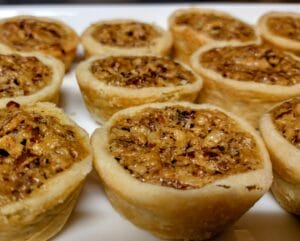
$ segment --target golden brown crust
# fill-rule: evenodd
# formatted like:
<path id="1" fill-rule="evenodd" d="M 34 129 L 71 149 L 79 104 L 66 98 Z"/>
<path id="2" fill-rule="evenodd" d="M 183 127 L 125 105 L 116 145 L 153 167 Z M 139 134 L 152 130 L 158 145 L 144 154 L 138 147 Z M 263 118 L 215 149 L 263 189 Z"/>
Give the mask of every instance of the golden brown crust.
<path id="1" fill-rule="evenodd" d="M 257 41 L 256 29 L 252 26 L 224 12 L 210 9 L 198 8 L 189 8 L 187 9 L 180 9 L 175 11 L 169 18 L 169 28 L 172 34 L 174 42 L 174 53 L 175 57 L 185 63 L 189 64 L 189 58 L 194 51 L 203 46 L 210 43 L 227 42 L 231 43 L 236 42 L 244 43 Z"/>
<path id="2" fill-rule="evenodd" d="M 41 132 L 46 131 L 46 136 L 52 137 L 42 149 L 33 147 L 29 150 L 36 151 L 41 150 L 41 153 L 32 154 L 38 156 L 32 161 L 24 152 L 24 148 L 20 156 L 24 157 L 22 160 L 11 158 L 11 164 L 18 162 L 26 172 L 24 177 L 29 177 L 24 179 L 18 179 L 19 184 L 28 184 L 32 181 L 38 180 L 43 181 L 40 186 L 32 185 L 31 193 L 27 193 L 16 198 L 1 203 L 0 210 L 0 239 L 6 240 L 19 241 L 23 240 L 40 241 L 47 240 L 58 232 L 63 226 L 71 212 L 75 204 L 85 178 L 91 169 L 91 157 L 88 137 L 86 133 L 52 104 L 46 103 L 40 103 L 33 105 L 18 107 L 20 105 L 11 102 L 10 107 L 10 111 L 14 112 L 19 110 L 36 115 L 43 119 L 50 117 L 56 120 L 54 123 L 56 127 L 48 133 L 50 128 L 34 122 L 30 122 L 31 117 L 25 118 L 24 124 L 26 123 L 28 127 L 36 125 L 39 127 Z M 73 163 L 62 168 L 61 166 L 62 171 L 53 175 L 45 175 L 49 178 L 43 180 L 39 178 L 35 161 L 39 157 L 41 163 L 45 153 L 51 150 L 51 146 L 55 146 L 56 140 L 60 134 L 56 131 L 68 132 L 70 134 L 72 131 L 77 144 L 83 152 L 77 156 L 67 157 L 70 154 L 52 151 L 52 154 L 62 155 L 69 160 L 61 162 L 57 167 L 71 161 L 69 158 L 73 158 Z M 26 143 L 19 139 L 21 145 L 25 144 L 26 146 L 33 141 L 37 144 L 42 143 L 46 137 L 42 137 L 42 142 L 38 141 L 35 137 L 29 135 L 37 132 L 31 132 L 30 129 L 22 129 L 22 123 L 17 131 L 17 136 L 24 136 L 25 139 L 29 138 Z M 4 149 L 10 154 L 6 158 L 2 157 L 1 171 L 2 180 L 10 162 L 4 161 L 16 154 L 18 144 Z M 21 114 L 11 120 L 8 124 L 2 123 L 1 131 L 13 126 L 14 121 L 25 115 Z M 10 197 L 1 187 L 1 201 Z M 57 155 L 55 159 L 49 156 L 49 163 L 60 160 Z M 57 165 L 50 165 L 51 168 L 45 167 L 41 167 L 41 172 L 48 170 Z M 68 128 L 60 130 L 59 124 Z M 7 188 L 8 189 L 13 181 L 9 181 Z M 28 165 L 23 166 L 24 162 L 28 162 Z M 13 171 L 12 176 L 18 172 Z M 13 141 L 17 141 L 14 136 Z M 9 137 L 9 133 L 5 136 Z M 34 168 L 31 164 L 35 164 Z"/>
<path id="3" fill-rule="evenodd" d="M 149 68 L 142 65 L 138 65 L 137 70 L 132 69 L 126 65 L 122 68 L 116 67 L 111 70 L 111 74 L 104 69 L 100 71 L 105 78 L 108 76 L 119 81 L 114 81 L 110 84 L 96 78 L 91 70 L 92 66 L 95 61 L 100 61 L 109 59 L 130 60 L 129 63 L 133 59 L 138 61 L 145 57 L 138 56 L 119 56 L 115 57 L 109 56 L 95 56 L 79 64 L 76 71 L 77 80 L 84 98 L 85 103 L 93 118 L 100 123 L 105 122 L 111 115 L 119 110 L 132 106 L 140 105 L 146 103 L 182 100 L 193 101 L 195 100 L 202 86 L 202 80 L 197 76 L 187 67 L 162 57 L 146 56 L 145 58 L 149 60 L 156 60 L 151 68 L 152 61 L 149 61 Z M 180 79 L 181 81 L 175 81 L 173 85 L 169 85 L 157 86 L 158 76 L 162 77 L 166 77 L 168 73 L 174 78 Z M 148 83 L 146 87 L 138 88 L 133 88 L 133 86 L 139 86 L 140 79 L 143 79 L 147 75 L 155 76 L 155 78 L 146 78 Z M 162 67 L 158 64 L 165 61 L 169 64 Z M 183 81 L 185 78 L 192 78 L 191 82 Z M 129 87 L 124 85 L 128 79 L 130 83 Z M 132 75 L 136 81 L 131 81 Z M 177 74 L 184 75 L 179 78 Z M 126 76 L 130 76 L 127 80 Z"/>
<path id="4" fill-rule="evenodd" d="M 121 19 L 119 20 L 114 20 L 100 21 L 93 24 L 85 30 L 81 37 L 81 41 L 84 47 L 86 57 L 96 54 L 127 55 L 152 55 L 167 56 L 169 53 L 172 46 L 172 39 L 170 33 L 155 25 L 128 19 Z"/>
<path id="5" fill-rule="evenodd" d="M 299 32 L 300 14 L 291 12 L 269 12 L 260 17 L 257 26 L 263 40 L 274 45 L 278 48 L 289 51 L 299 56 L 300 54 L 300 38 Z"/>
<path id="6" fill-rule="evenodd" d="M 0 44 L 0 53 L 1 59 L 0 64 L 2 71 L 0 75 L 2 86 L 0 89 L 0 108 L 4 108 L 9 101 L 15 101 L 21 104 L 30 104 L 41 101 L 50 101 L 56 103 L 58 103 L 60 92 L 60 88 L 64 75 L 64 66 L 60 61 L 52 57 L 43 55 L 38 53 L 34 53 L 14 52 L 4 45 Z"/>
<path id="7" fill-rule="evenodd" d="M 44 54 L 48 54 L 64 62 L 66 70 L 69 69 L 76 54 L 76 50 L 78 42 L 78 37 L 74 30 L 73 30 L 63 22 L 53 19 L 41 17 L 25 16 L 19 16 L 15 17 L 0 20 L 0 42 L 17 51 L 32 52 L 40 52 Z"/>
<path id="8" fill-rule="evenodd" d="M 240 217 L 247 210 L 248 210 L 261 195 L 268 190 L 272 180 L 271 167 L 268 154 L 261 139 L 254 129 L 244 121 L 216 107 L 209 105 L 197 105 L 185 102 L 178 102 L 174 103 L 155 103 L 126 109 L 117 113 L 107 122 L 103 128 L 95 131 L 92 137 L 92 144 L 95 156 L 94 163 L 96 169 L 100 176 L 109 199 L 114 207 L 123 215 L 136 225 L 143 228 L 164 239 L 191 239 L 202 240 L 207 239 L 217 234 Z M 168 106 L 180 106 L 197 110 L 201 110 L 218 111 L 224 113 L 237 122 L 241 129 L 252 136 L 257 146 L 262 167 L 245 173 L 242 173 L 223 178 L 199 188 L 188 190 L 176 189 L 164 186 L 151 184 L 142 182 L 135 178 L 116 161 L 109 150 L 109 131 L 115 124 L 119 120 L 126 117 L 132 118 L 146 109 L 151 108 L 163 109 Z"/>
<path id="9" fill-rule="evenodd" d="M 204 88 L 199 97 L 198 101 L 211 103 L 220 106 L 245 118 L 256 127 L 258 126 L 258 121 L 261 115 L 273 105 L 286 99 L 300 95 L 300 84 L 296 80 L 294 85 L 280 85 L 263 83 L 264 71 L 261 71 L 262 75 L 258 75 L 258 79 L 262 77 L 262 81 L 254 82 L 250 74 L 248 81 L 242 81 L 232 78 L 225 77 L 220 73 L 211 68 L 207 68 L 199 61 L 203 55 L 210 50 L 228 48 L 229 44 L 213 44 L 201 48 L 192 55 L 191 60 L 192 67 L 194 71 L 202 76 L 204 80 Z M 235 56 L 233 51 L 234 58 L 231 59 L 230 65 L 237 65 L 233 69 L 238 67 L 241 63 L 246 70 L 249 65 L 249 72 L 258 67 L 252 65 L 261 61 L 256 55 L 254 50 L 252 57 L 251 52 L 247 59 L 239 59 L 240 53 Z M 274 69 L 276 77 L 276 65 L 274 68 L 268 61 L 266 66 L 270 71 L 270 75 L 265 75 L 269 78 L 269 82 L 272 83 L 274 73 L 270 70 Z M 299 64 L 299 58 L 296 57 L 287 53 L 282 53 L 295 61 L 295 63 Z M 231 48 L 241 48 L 241 44 L 231 44 Z M 288 69 L 282 71 L 288 73 L 291 66 L 287 64 L 283 67 Z M 251 46 L 255 49 L 257 45 L 252 44 L 250 45 L 242 45 L 245 46 Z M 290 78 L 286 78 L 284 82 L 288 82 Z M 232 76 L 236 76 L 234 72 Z"/>
<path id="10" fill-rule="evenodd" d="M 272 188 L 273 194 L 282 206 L 288 211 L 300 215 L 300 201 L 299 197 L 300 189 L 300 165 L 299 161 L 300 155 L 300 151 L 297 147 L 299 143 L 298 136 L 293 139 L 293 134 L 290 142 L 290 135 L 287 131 L 283 133 L 281 131 L 290 127 L 293 128 L 292 132 L 298 134 L 300 128 L 296 126 L 299 124 L 299 116 L 291 117 L 288 112 L 292 111 L 287 106 L 290 102 L 291 106 L 295 102 L 299 101 L 299 98 L 294 98 L 274 106 L 268 113 L 264 114 L 260 120 L 260 130 L 264 140 L 268 148 L 271 158 L 275 175 L 274 176 L 274 182 Z M 281 121 L 280 126 L 276 122 Z M 288 111 L 279 112 L 286 109 Z M 283 125 L 286 123 L 285 128 Z M 275 114 L 275 120 L 273 119 Z M 280 114 L 282 115 L 280 119 Z"/>

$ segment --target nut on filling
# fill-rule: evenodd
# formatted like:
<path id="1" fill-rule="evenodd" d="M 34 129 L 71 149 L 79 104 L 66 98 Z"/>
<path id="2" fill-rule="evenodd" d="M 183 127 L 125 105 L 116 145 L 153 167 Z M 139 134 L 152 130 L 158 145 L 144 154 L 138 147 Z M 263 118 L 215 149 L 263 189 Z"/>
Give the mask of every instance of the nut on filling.
<path id="1" fill-rule="evenodd" d="M 45 65 L 35 57 L 25 57 L 18 55 L 0 55 L 0 98 L 7 97 L 26 96 L 34 93 L 38 91 L 45 86 L 50 83 L 52 75 L 52 71 L 49 67 Z"/>
<path id="2" fill-rule="evenodd" d="M 165 58 L 148 56 L 115 56 L 97 60 L 92 63 L 91 71 L 96 78 L 110 85 L 122 87 L 136 88 L 151 87 L 162 87 L 182 85 L 191 83 L 195 81 L 194 75 L 188 70 L 184 68 L 179 64 L 171 60 Z"/>
<path id="3" fill-rule="evenodd" d="M 176 19 L 176 24 L 179 25 L 188 26 L 198 32 L 204 33 L 214 40 L 222 41 L 223 40 L 238 40 L 244 42 L 252 40 L 255 40 L 256 36 L 254 30 L 251 26 L 236 19 L 230 17 L 224 16 L 219 16 L 214 14 L 196 13 L 188 13 L 180 15 Z"/>
<path id="4" fill-rule="evenodd" d="M 113 125 L 110 130 L 109 137 L 109 150 L 116 160 L 134 177 L 143 182 L 171 187 L 177 189 L 192 189 L 199 188 L 216 180 L 231 175 L 257 169 L 261 167 L 261 163 L 256 144 L 252 136 L 242 130 L 237 123 L 226 115 L 218 111 L 212 110 L 195 110 L 190 108 L 179 106 L 172 106 L 161 109 L 153 108 L 144 109 L 133 116 L 120 118 Z"/>
<path id="5" fill-rule="evenodd" d="M 154 27 L 149 24 L 136 22 L 125 22 L 123 23 L 104 23 L 97 26 L 92 33 L 92 36 L 102 44 L 111 46 L 124 47 L 146 47 L 154 43 L 155 39 L 161 36 L 161 33 L 157 31 Z"/>
<path id="6" fill-rule="evenodd" d="M 281 16 L 283 17 L 271 17 L 267 19 L 267 25 L 269 29 L 273 34 L 277 35 L 294 40 L 299 41 L 300 41 L 300 18 L 296 18 L 285 16 Z"/>
<path id="7" fill-rule="evenodd" d="M 277 85 L 290 86 L 300 83 L 300 61 L 297 60 L 290 55 L 266 45 L 261 46 L 257 45 L 249 45 L 245 46 L 232 47 L 232 46 L 211 49 L 201 55 L 199 60 L 204 67 L 211 69 L 222 75 L 223 77 L 242 81 L 252 81 L 272 85 Z"/>
<path id="8" fill-rule="evenodd" d="M 64 46 L 62 42 L 66 40 L 66 33 L 64 29 L 58 24 L 34 19 L 23 18 L 16 20 L 11 20 L 0 24 L 0 42 L 4 43 L 17 50 L 22 51 L 33 51 L 33 50 L 56 53 L 56 55 L 64 55 L 65 51 Z"/>
<path id="9" fill-rule="evenodd" d="M 300 149 L 300 96 L 289 101 L 287 101 L 273 109 L 271 113 L 273 119 L 273 123 L 274 123 L 276 127 L 287 140 L 292 144 L 299 149 Z"/>
<path id="10" fill-rule="evenodd" d="M 0 109 L 0 202 L 0 206 L 15 201 L 22 200 L 35 190 L 39 188 L 49 179 L 66 170 L 71 167 L 73 163 L 79 161 L 87 155 L 87 149 L 80 144 L 81 138 L 75 132 L 72 126 L 61 124 L 60 120 L 53 116 L 25 108 L 14 102 L 10 102 L 7 109 Z"/>

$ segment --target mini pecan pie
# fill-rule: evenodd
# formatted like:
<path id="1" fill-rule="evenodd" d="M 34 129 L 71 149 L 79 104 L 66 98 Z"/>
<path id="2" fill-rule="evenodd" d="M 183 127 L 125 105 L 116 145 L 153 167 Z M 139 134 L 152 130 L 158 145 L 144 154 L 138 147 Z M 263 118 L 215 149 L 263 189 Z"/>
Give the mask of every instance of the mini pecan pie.
<path id="1" fill-rule="evenodd" d="M 208 105 L 197 105 L 186 102 L 176 102 L 174 103 L 154 103 L 126 109 L 115 114 L 103 127 L 96 130 L 92 137 L 92 146 L 95 154 L 94 165 L 104 185 L 105 190 L 110 201 L 117 210 L 136 225 L 141 227 L 164 239 L 177 240 L 202 240 L 207 239 L 215 235 L 237 220 L 244 213 L 267 191 L 272 181 L 272 175 L 271 166 L 268 154 L 262 140 L 253 128 L 243 120 L 214 106 Z"/>
<path id="2" fill-rule="evenodd" d="M 173 36 L 174 46 L 174 54 L 176 58 L 186 63 L 189 63 L 191 54 L 203 45 L 214 42 L 239 42 L 243 43 L 257 41 L 257 35 L 255 29 L 250 25 L 224 12 L 210 9 L 194 8 L 190 8 L 188 9 L 179 9 L 172 14 L 169 19 L 169 27 Z"/>
<path id="3" fill-rule="evenodd" d="M 274 104 L 293 97 L 300 95 L 300 59 L 290 54 L 266 45 L 257 45 L 253 44 L 247 45 L 229 44 L 217 44 L 203 47 L 193 54 L 191 61 L 193 69 L 204 78 L 204 88 L 199 97 L 199 101 L 215 104 L 233 112 L 245 118 L 257 128 L 259 117 Z"/>
<path id="4" fill-rule="evenodd" d="M 148 54 L 164 56 L 169 54 L 172 44 L 172 39 L 170 33 L 155 25 L 133 20 L 113 20 L 96 22 L 86 29 L 82 35 L 81 40 L 85 50 L 85 55 L 88 56 L 96 54 L 108 54 L 131 55 L 144 55 Z"/>
<path id="5" fill-rule="evenodd" d="M 275 197 L 281 205 L 286 210 L 295 214 L 300 215 L 300 97 L 296 97 L 279 104 L 274 107 L 260 119 L 260 130 L 270 153 L 274 172 L 274 181 L 272 187 L 272 191 Z"/>
<path id="6" fill-rule="evenodd" d="M 262 37 L 265 42 L 270 43 L 281 49 L 286 50 L 292 52 L 300 57 L 300 13 L 284 12 L 270 12 L 265 14 L 259 19 L 258 24 L 258 28 Z"/>
<path id="7" fill-rule="evenodd" d="M 6 108 L 0 109 L 0 226 L 0 240 L 19 241 L 23 240 L 38 241 L 44 241 L 49 239 L 63 227 L 76 203 L 86 176 L 91 171 L 91 156 L 88 136 L 85 131 L 68 118 L 63 112 L 50 103 L 39 103 L 32 105 L 21 106 L 16 102 L 9 102 Z"/>
<path id="8" fill-rule="evenodd" d="M 0 108 L 5 107 L 8 102 L 13 100 L 21 104 L 28 104 L 40 101 L 50 101 L 57 103 L 59 99 L 60 88 L 64 75 L 64 66 L 60 61 L 52 57 L 43 55 L 38 53 L 34 53 L 14 52 L 5 46 L 0 44 Z"/>
<path id="9" fill-rule="evenodd" d="M 33 52 L 34 51 L 41 52 L 59 59 L 64 62 L 66 70 L 69 69 L 76 54 L 76 49 L 78 42 L 78 36 L 71 28 L 64 23 L 55 19 L 41 17 L 27 16 L 18 16 L 16 17 L 8 18 L 0 20 L 0 42 L 17 51 Z"/>
<path id="10" fill-rule="evenodd" d="M 95 56 L 81 63 L 78 67 L 76 72 L 77 78 L 85 103 L 93 118 L 98 122 L 102 123 L 108 119 L 111 115 L 119 110 L 129 107 L 151 102 L 162 102 L 179 100 L 194 101 L 196 98 L 202 86 L 202 79 L 194 74 L 189 68 L 164 57 L 148 56 Z"/>

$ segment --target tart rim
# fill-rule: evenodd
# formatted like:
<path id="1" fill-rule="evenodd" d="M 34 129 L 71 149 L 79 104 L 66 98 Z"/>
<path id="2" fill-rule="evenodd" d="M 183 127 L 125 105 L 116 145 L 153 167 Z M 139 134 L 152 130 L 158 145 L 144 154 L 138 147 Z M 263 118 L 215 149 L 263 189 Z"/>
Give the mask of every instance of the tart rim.
<path id="1" fill-rule="evenodd" d="M 269 41 L 269 42 L 274 43 L 280 46 L 285 46 L 289 49 L 295 50 L 299 50 L 300 48 L 300 41 L 295 40 L 287 38 L 287 37 L 280 36 L 275 34 L 270 31 L 267 25 L 267 21 L 269 17 L 286 17 L 299 18 L 300 20 L 300 14 L 298 14 L 294 12 L 286 12 L 272 11 L 266 13 L 260 17 L 257 23 L 257 27 L 262 37 Z"/>
<path id="2" fill-rule="evenodd" d="M 85 29 L 80 38 L 81 42 L 87 53 L 87 56 L 96 54 L 100 54 L 102 55 L 108 53 L 115 54 L 128 55 L 132 55 L 132 51 L 135 51 L 134 55 L 142 55 L 149 54 L 153 52 L 158 53 L 156 54 L 161 55 L 165 52 L 168 52 L 172 45 L 172 37 L 170 33 L 159 26 L 153 23 L 149 23 L 142 21 L 133 19 L 125 18 L 123 19 L 119 18 L 117 19 L 103 20 L 95 22 Z M 150 25 L 162 35 L 150 43 L 154 43 L 150 46 L 140 47 L 123 47 L 106 45 L 101 43 L 94 39 L 92 34 L 97 25 L 105 24 L 124 23 L 128 22 L 145 23 Z"/>
<path id="3" fill-rule="evenodd" d="M 42 54 L 38 52 L 26 52 L 14 51 L 4 45 L 0 43 L 0 54 L 7 55 L 15 55 L 13 54 L 19 55 L 23 57 L 35 57 L 43 64 L 47 66 L 51 69 L 52 73 L 50 82 L 43 87 L 37 91 L 31 94 L 27 95 L 16 96 L 0 98 L 0 108 L 4 108 L 9 101 L 13 101 L 17 102 L 21 104 L 28 104 L 40 101 L 43 101 L 43 99 L 49 97 L 47 96 L 55 95 L 56 92 L 59 93 L 61 85 L 63 81 L 65 73 L 65 67 L 63 62 L 51 56 Z"/>
<path id="4" fill-rule="evenodd" d="M 275 105 L 267 112 L 260 118 L 259 127 L 261 133 L 263 137 L 265 143 L 268 148 L 275 158 L 272 159 L 272 162 L 274 162 L 273 167 L 276 173 L 283 178 L 291 182 L 296 183 L 300 183 L 300 150 L 282 136 L 279 130 L 275 126 L 270 112 L 275 108 L 286 102 L 290 100 L 286 100 Z"/>
<path id="5" fill-rule="evenodd" d="M 242 91 L 246 90 L 252 94 L 252 95 L 257 93 L 259 94 L 268 95 L 272 99 L 277 97 L 283 98 L 284 95 L 288 97 L 297 95 L 300 91 L 300 83 L 293 85 L 289 86 L 277 85 L 272 85 L 250 81 L 244 81 L 235 79 L 225 78 L 217 72 L 211 69 L 203 67 L 200 63 L 199 59 L 201 55 L 205 52 L 215 48 L 232 47 L 236 47 L 252 45 L 258 45 L 259 47 L 259 42 L 253 43 L 240 44 L 239 42 L 229 43 L 222 42 L 220 43 L 212 43 L 200 48 L 195 52 L 193 54 L 190 59 L 191 64 L 192 68 L 195 72 L 200 74 L 205 80 L 206 78 L 218 83 L 221 86 L 231 86 L 233 89 Z M 286 54 L 290 56 L 300 62 L 300 58 L 290 53 L 284 52 Z"/>
<path id="6" fill-rule="evenodd" d="M 153 103 L 130 108 L 120 111 L 112 116 L 108 122 L 106 122 L 102 128 L 98 128 L 93 134 L 91 139 L 92 146 L 94 150 L 94 166 L 101 177 L 108 186 L 112 186 L 118 192 L 126 196 L 129 191 L 131 194 L 131 199 L 132 199 L 141 203 L 150 203 L 154 200 L 148 200 L 149 196 L 154 198 L 163 199 L 170 199 L 170 195 L 175 198 L 177 197 L 184 200 L 192 196 L 198 196 L 208 192 L 216 194 L 225 193 L 229 193 L 233 191 L 244 192 L 245 186 L 256 185 L 259 189 L 251 190 L 252 194 L 256 193 L 256 194 L 267 190 L 271 183 L 268 179 L 271 180 L 271 165 L 269 160 L 269 156 L 263 142 L 258 135 L 258 133 L 245 121 L 236 116 L 217 107 L 209 104 L 198 105 L 186 102 L 167 102 L 163 103 Z M 262 167 L 255 170 L 237 174 L 216 180 L 200 188 L 186 190 L 176 189 L 169 187 L 139 181 L 139 180 L 131 176 L 114 158 L 110 153 L 107 146 L 108 144 L 108 133 L 115 120 L 122 116 L 134 115 L 136 112 L 148 107 L 163 108 L 169 106 L 175 106 L 177 105 L 199 109 L 210 109 L 220 111 L 224 113 L 231 118 L 237 121 L 238 124 L 252 136 L 256 143 L 262 159 Z M 223 188 L 217 185 L 230 185 L 229 189 Z M 250 182 L 254 182 L 253 184 L 249 184 L 249 176 L 253 178 Z M 148 193 L 144 196 L 141 196 L 141 193 Z M 237 182 L 234 180 L 240 180 Z"/>

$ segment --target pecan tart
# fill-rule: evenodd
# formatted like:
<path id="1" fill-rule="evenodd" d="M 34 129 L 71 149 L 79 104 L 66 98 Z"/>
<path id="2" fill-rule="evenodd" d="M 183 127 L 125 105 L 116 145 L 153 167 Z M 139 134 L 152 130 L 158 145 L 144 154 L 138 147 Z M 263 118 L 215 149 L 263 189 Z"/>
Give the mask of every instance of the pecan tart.
<path id="1" fill-rule="evenodd" d="M 58 20 L 50 18 L 29 16 L 15 16 L 17 17 L 7 18 L 0 20 L 0 43 L 4 44 L 13 49 L 13 50 L 31 52 L 37 51 L 57 58 L 64 62 L 66 70 L 69 69 L 75 57 L 77 45 L 79 41 L 78 37 L 74 30 L 72 29 L 64 23 Z"/>
<path id="2" fill-rule="evenodd" d="M 214 106 L 208 104 L 198 105 L 186 102 L 176 102 L 172 103 L 155 103 L 129 108 L 116 113 L 103 127 L 96 130 L 92 137 L 92 145 L 94 152 L 94 165 L 103 183 L 107 195 L 114 208 L 136 225 L 143 228 L 164 239 L 202 240 L 210 238 L 220 232 L 233 223 L 242 215 L 268 190 L 272 180 L 272 171 L 268 154 L 261 138 L 253 128 L 243 120 Z"/>
<path id="3" fill-rule="evenodd" d="M 274 175 L 274 181 L 272 187 L 272 191 L 275 197 L 281 205 L 283 207 L 288 211 L 295 214 L 300 215 L 300 97 L 296 97 L 279 104 L 274 107 L 260 119 L 260 130 L 269 151 L 273 165 Z"/>
<path id="4" fill-rule="evenodd" d="M 101 123 L 105 122 L 112 114 L 122 109 L 151 102 L 161 102 L 181 100 L 194 101 L 197 97 L 202 85 L 202 79 L 194 74 L 189 68 L 165 57 L 151 56 L 94 56 L 78 65 L 76 73 L 78 82 L 86 105 L 93 118 L 97 121 Z"/>
<path id="5" fill-rule="evenodd" d="M 217 45 L 205 46 L 194 53 L 191 59 L 192 66 L 195 71 L 203 77 L 204 81 L 204 87 L 199 98 L 199 102 L 206 102 L 218 105 L 245 118 L 249 121 L 256 127 L 258 127 L 259 117 L 274 104 L 293 97 L 300 95 L 300 58 L 267 45 L 255 45 L 257 44 L 244 45 L 230 44 L 232 45 L 220 44 Z"/>
<path id="6" fill-rule="evenodd" d="M 145 55 L 147 54 L 163 56 L 168 55 L 172 46 L 172 39 L 170 33 L 153 24 L 126 19 L 120 20 L 110 20 L 97 22 L 93 24 L 85 30 L 81 37 L 81 41 L 84 47 L 86 56 L 97 54 L 109 54 L 132 55 Z"/>
<path id="7" fill-rule="evenodd" d="M 270 12 L 265 14 L 259 19 L 258 24 L 258 28 L 262 37 L 265 42 L 270 43 L 274 45 L 278 48 L 292 52 L 300 57 L 300 13 L 284 12 Z"/>
<path id="8" fill-rule="evenodd" d="M 64 66 L 62 62 L 50 56 L 46 56 L 38 53 L 32 53 L 16 52 L 12 51 L 4 45 L 0 44 L 0 108 L 4 108 L 9 101 L 16 101 L 21 104 L 28 104 L 43 101 L 49 101 L 57 103 L 59 99 L 61 85 L 64 75 Z"/>
<path id="9" fill-rule="evenodd" d="M 61 230 L 75 205 L 86 176 L 90 172 L 92 160 L 88 136 L 85 131 L 68 118 L 63 112 L 50 103 L 39 103 L 32 105 L 21 106 L 16 102 L 9 102 L 6 108 L 0 109 L 0 229 L 0 240 L 19 241 L 29 240 L 34 241 L 46 241 Z"/>
<path id="10" fill-rule="evenodd" d="M 169 28 L 172 34 L 174 43 L 174 54 L 176 58 L 186 63 L 189 63 L 191 54 L 203 45 L 214 42 L 239 42 L 243 43 L 257 41 L 257 35 L 254 27 L 224 12 L 210 9 L 196 8 L 190 8 L 186 9 L 180 9 L 175 11 L 169 18 Z"/>

